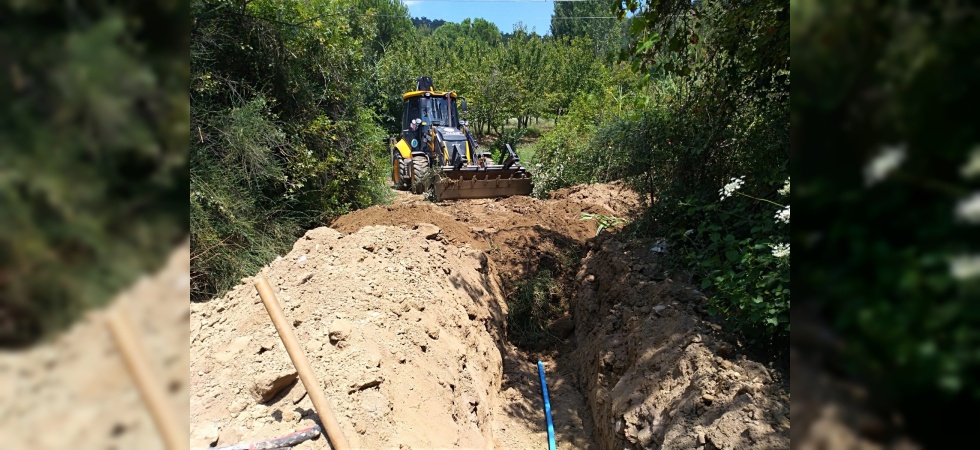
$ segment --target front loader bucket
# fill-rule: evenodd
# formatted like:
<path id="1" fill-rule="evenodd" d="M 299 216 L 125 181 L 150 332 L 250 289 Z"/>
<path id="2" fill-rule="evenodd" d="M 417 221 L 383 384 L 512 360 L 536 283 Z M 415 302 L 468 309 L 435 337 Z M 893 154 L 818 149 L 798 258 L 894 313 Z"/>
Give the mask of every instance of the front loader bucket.
<path id="1" fill-rule="evenodd" d="M 474 170 L 470 168 L 459 170 L 454 170 L 450 167 L 444 167 L 443 177 L 435 183 L 434 190 L 436 200 L 492 198 L 519 195 L 530 195 L 533 187 L 530 174 L 522 169 L 503 169 L 499 167 L 492 166 L 486 169 Z"/>

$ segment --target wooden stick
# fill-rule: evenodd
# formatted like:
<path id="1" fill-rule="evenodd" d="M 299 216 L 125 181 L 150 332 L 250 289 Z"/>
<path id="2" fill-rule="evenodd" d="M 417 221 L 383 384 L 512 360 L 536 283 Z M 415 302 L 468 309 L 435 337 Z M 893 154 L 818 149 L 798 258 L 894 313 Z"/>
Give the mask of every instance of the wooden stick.
<path id="1" fill-rule="evenodd" d="M 165 443 L 167 449 L 172 450 L 186 449 L 189 441 L 187 435 L 181 431 L 184 427 L 179 427 L 175 409 L 167 402 L 164 390 L 152 371 L 148 362 L 144 357 L 143 349 L 139 342 L 137 334 L 127 316 L 120 311 L 108 313 L 107 323 L 110 331 L 131 375 L 134 379 L 144 401 L 148 408 Z"/>
<path id="2" fill-rule="evenodd" d="M 346 450 L 350 447 L 343 433 L 330 408 L 326 398 L 321 388 L 293 330 L 289 324 L 277 299 L 268 281 L 263 277 L 258 277 L 255 286 L 292 361 L 322 423 L 333 448 L 339 450 Z"/>

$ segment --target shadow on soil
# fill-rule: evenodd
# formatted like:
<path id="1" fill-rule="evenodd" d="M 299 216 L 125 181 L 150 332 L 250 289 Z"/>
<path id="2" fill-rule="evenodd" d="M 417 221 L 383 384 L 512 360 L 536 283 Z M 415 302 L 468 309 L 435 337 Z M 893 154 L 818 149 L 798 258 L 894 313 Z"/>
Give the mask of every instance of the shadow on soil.
<path id="1" fill-rule="evenodd" d="M 705 325 L 699 317 L 704 296 L 682 281 L 674 281 L 646 242 L 629 245 L 619 242 L 616 235 L 604 234 L 579 243 L 545 229 L 536 229 L 521 238 L 520 247 L 534 249 L 522 263 L 526 270 L 500 274 L 508 304 L 508 339 L 519 349 L 504 353 L 504 396 L 510 388 L 518 393 L 504 408 L 508 415 L 526 422 L 528 428 L 546 431 L 541 388 L 535 363 L 539 359 L 545 361 L 555 431 L 561 448 L 661 448 L 733 448 L 772 449 L 788 447 L 789 428 L 775 425 L 789 410 L 775 395 L 745 388 L 753 377 L 771 380 L 764 365 L 743 358 L 747 353 L 728 344 L 718 329 Z M 572 315 L 574 334 L 559 337 L 553 327 L 559 317 Z M 724 379 L 730 369 L 737 370 L 742 378 Z M 547 289 L 540 289 L 544 272 L 551 278 Z"/>

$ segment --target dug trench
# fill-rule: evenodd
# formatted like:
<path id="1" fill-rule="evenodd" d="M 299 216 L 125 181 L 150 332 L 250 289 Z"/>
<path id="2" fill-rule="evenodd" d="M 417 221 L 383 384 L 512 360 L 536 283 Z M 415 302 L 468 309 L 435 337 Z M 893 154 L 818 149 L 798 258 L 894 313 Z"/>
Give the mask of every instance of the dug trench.
<path id="1" fill-rule="evenodd" d="M 288 252 L 255 275 L 269 279 L 308 356 L 347 439 L 356 448 L 545 448 L 548 439 L 536 361 L 544 362 L 558 448 L 773 449 L 789 447 L 789 399 L 785 381 L 764 365 L 747 357 L 698 315 L 702 294 L 667 274 L 647 245 L 621 239 L 604 230 L 598 237 L 596 221 L 581 220 L 582 213 L 629 218 L 641 209 L 640 197 L 620 185 L 589 185 L 557 191 L 547 200 L 519 197 L 431 203 L 417 196 L 400 194 L 392 204 L 353 212 L 322 228 L 308 231 Z M 269 440 L 315 424 L 317 415 L 252 285 L 254 278 L 248 278 L 222 297 L 191 305 L 190 405 L 191 449 Z M 331 448 L 322 437 L 301 444 L 299 448 Z"/>

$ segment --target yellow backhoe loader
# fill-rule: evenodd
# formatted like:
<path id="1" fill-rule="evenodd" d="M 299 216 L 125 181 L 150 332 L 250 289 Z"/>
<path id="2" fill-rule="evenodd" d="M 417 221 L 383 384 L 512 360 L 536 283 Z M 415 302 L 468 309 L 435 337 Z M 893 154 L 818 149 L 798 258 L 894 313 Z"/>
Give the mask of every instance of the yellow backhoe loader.
<path id="1" fill-rule="evenodd" d="M 459 112 L 468 110 L 465 99 L 455 93 L 433 90 L 431 77 L 419 77 L 416 82 L 416 90 L 403 93 L 404 109 L 402 120 L 402 131 L 399 137 L 391 139 L 391 175 L 395 189 L 410 190 L 417 194 L 428 193 L 433 200 L 485 198 L 530 194 L 533 186 L 530 173 L 521 165 L 518 156 L 509 145 L 505 145 L 501 163 L 494 162 L 490 152 L 482 152 L 467 127 L 467 121 L 460 120 Z"/>

